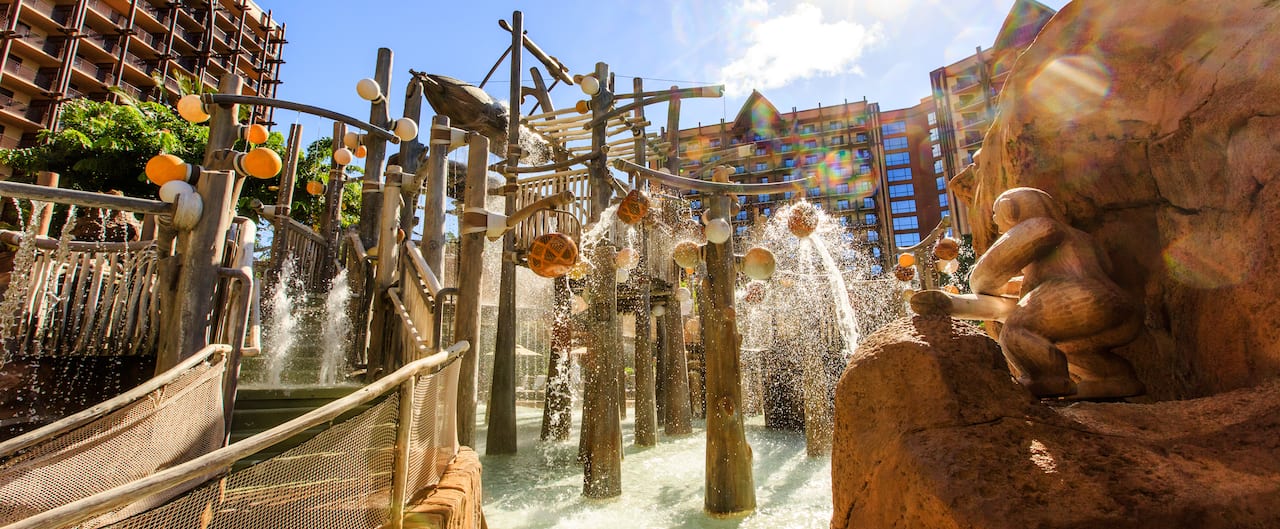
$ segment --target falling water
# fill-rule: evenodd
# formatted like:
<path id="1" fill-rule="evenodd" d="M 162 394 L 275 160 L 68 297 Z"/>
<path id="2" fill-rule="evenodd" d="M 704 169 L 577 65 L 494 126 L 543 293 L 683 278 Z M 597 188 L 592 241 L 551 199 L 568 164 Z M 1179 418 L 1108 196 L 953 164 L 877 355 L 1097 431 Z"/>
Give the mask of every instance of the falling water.
<path id="1" fill-rule="evenodd" d="M 303 290 L 299 279 L 296 275 L 293 260 L 288 260 L 283 265 L 266 310 L 266 320 L 263 353 L 266 357 L 266 373 L 264 383 L 270 386 L 278 386 L 296 340 L 301 320 L 300 315 L 294 304 L 294 299 Z"/>
<path id="2" fill-rule="evenodd" d="M 838 314 L 837 323 L 846 347 L 847 354 L 851 354 L 859 341 L 858 325 L 857 318 L 849 302 L 849 292 L 841 272 L 822 238 L 811 238 L 810 241 L 820 256 L 825 267 Z"/>
<path id="3" fill-rule="evenodd" d="M 325 317 L 323 321 L 323 343 L 324 351 L 320 368 L 320 383 L 324 385 L 333 385 L 342 381 L 341 375 L 345 366 L 345 353 L 350 347 L 352 326 L 348 307 L 351 296 L 350 284 L 347 279 L 347 271 L 344 267 L 335 277 L 325 300 Z"/>

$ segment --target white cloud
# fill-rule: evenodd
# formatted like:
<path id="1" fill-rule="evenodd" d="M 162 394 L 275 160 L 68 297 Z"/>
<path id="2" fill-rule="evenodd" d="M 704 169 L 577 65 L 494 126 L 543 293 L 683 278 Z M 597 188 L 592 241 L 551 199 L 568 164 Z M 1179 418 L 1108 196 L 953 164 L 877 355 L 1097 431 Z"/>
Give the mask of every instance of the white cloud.
<path id="1" fill-rule="evenodd" d="M 826 21 L 821 9 L 809 3 L 801 3 L 788 13 L 781 14 L 752 25 L 743 36 L 743 42 L 737 48 L 743 52 L 721 69 L 720 74 L 729 96 L 743 95 L 753 89 L 764 89 L 784 86 L 797 80 L 820 76 L 831 76 L 846 73 L 863 74 L 856 62 L 867 48 L 883 40 L 883 28 L 879 23 L 869 26 L 848 20 Z M 743 6 L 760 7 L 754 2 L 746 2 Z"/>

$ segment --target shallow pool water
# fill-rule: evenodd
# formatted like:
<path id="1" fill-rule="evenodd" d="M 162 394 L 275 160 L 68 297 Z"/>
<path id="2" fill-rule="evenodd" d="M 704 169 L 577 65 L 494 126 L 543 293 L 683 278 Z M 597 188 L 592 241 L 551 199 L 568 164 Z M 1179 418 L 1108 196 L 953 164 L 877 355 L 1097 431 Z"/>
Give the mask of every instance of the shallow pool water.
<path id="1" fill-rule="evenodd" d="M 623 425 L 625 454 L 623 463 L 622 496 L 607 501 L 582 498 L 582 467 L 576 463 L 578 418 L 575 414 L 574 435 L 570 442 L 549 444 L 538 441 L 541 419 L 541 408 L 517 408 L 519 442 L 517 455 L 484 456 L 484 427 L 476 433 L 483 466 L 484 508 L 489 527 L 496 529 L 547 528 L 826 528 L 831 518 L 831 458 L 807 458 L 803 433 L 766 430 L 761 417 L 749 418 L 745 432 L 754 452 L 754 476 L 757 494 L 757 510 L 748 516 L 731 519 L 716 519 L 703 512 L 705 437 L 702 421 L 696 421 L 693 435 L 670 437 L 660 433 L 657 447 L 635 447 L 630 409 Z"/>

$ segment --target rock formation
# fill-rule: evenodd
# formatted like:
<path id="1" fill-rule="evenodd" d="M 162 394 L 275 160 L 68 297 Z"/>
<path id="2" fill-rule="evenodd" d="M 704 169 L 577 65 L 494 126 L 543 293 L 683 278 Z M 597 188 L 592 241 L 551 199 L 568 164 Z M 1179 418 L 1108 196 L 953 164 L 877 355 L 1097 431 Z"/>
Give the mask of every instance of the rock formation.
<path id="1" fill-rule="evenodd" d="M 977 328 L 946 317 L 917 317 L 892 323 L 864 340 L 837 388 L 833 463 L 833 529 L 872 528 L 1202 528 L 1274 527 L 1280 520 L 1280 428 L 1280 382 L 1196 400 L 1147 404 L 1078 403 L 1068 406 L 1045 406 L 1012 379 L 997 344 Z"/>
<path id="2" fill-rule="evenodd" d="M 1022 186 L 1041 188 L 1060 201 L 1070 224 L 1094 235 L 1114 262 L 1116 282 L 1146 305 L 1146 333 L 1120 353 L 1132 362 L 1153 400 L 1202 396 L 1252 386 L 1280 375 L 1280 256 L 1280 237 L 1272 237 L 1280 217 L 1280 187 L 1273 178 L 1280 165 L 1280 62 L 1274 58 L 1280 45 L 1280 4 L 1270 0 L 1222 3 L 1212 0 L 1125 2 L 1078 0 L 1063 8 L 1017 61 L 1000 95 L 998 113 L 988 133 L 975 171 L 958 176 L 953 186 L 969 206 L 976 250 L 981 253 L 995 240 L 996 230 L 990 222 L 992 201 L 1004 190 Z"/>

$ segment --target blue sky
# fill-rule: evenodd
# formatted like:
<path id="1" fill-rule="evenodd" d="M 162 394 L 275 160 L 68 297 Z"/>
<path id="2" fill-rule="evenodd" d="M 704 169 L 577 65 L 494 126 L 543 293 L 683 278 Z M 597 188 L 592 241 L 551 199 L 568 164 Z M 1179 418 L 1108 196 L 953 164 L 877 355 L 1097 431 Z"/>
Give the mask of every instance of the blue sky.
<path id="1" fill-rule="evenodd" d="M 317 105 L 362 118 L 368 117 L 368 104 L 356 96 L 354 86 L 358 79 L 372 76 L 377 47 L 389 47 L 395 52 L 390 99 L 395 117 L 400 115 L 409 68 L 479 82 L 511 41 L 508 33 L 498 27 L 498 19 L 510 19 L 513 10 L 522 10 L 529 37 L 576 73 L 590 73 L 597 61 L 607 62 L 619 77 L 618 92 L 630 92 L 632 75 L 646 78 L 646 89 L 725 83 L 728 97 L 687 102 L 683 107 L 681 128 L 732 119 L 752 88 L 758 89 L 783 111 L 868 98 L 886 110 L 914 105 L 929 93 L 929 72 L 971 54 L 977 46 L 989 47 L 1014 0 L 806 0 L 644 1 L 572 0 L 539 2 L 374 0 L 336 2 L 328 0 L 256 0 L 288 26 L 279 98 Z M 275 116 L 282 133 L 295 121 L 304 125 L 304 143 L 331 132 L 331 123 L 283 110 Z M 498 100 L 507 100 L 509 67 L 503 64 L 485 89 Z M 567 106 L 584 97 L 576 87 L 560 87 L 551 92 L 557 108 Z M 1060 9 L 1067 0 L 1041 0 L 1050 7 Z M 524 70 L 533 65 L 542 66 L 526 53 Z M 434 113 L 424 107 L 424 120 Z"/>

